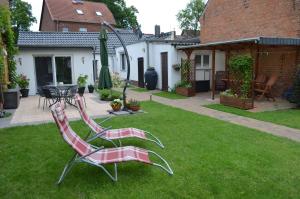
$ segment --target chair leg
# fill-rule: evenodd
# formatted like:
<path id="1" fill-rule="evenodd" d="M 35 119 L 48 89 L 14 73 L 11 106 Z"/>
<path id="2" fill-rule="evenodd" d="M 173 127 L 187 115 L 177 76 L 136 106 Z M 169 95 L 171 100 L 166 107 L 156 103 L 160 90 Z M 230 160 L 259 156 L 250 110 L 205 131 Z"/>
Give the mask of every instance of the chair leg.
<path id="1" fill-rule="evenodd" d="M 40 103 L 41 97 L 39 96 L 38 104 L 38 108 L 40 108 Z"/>
<path id="2" fill-rule="evenodd" d="M 77 154 L 74 154 L 74 155 L 68 163 L 66 164 L 62 173 L 60 176 L 59 181 L 58 179 L 57 185 L 59 185 L 63 180 L 67 174 L 71 169 L 75 163 L 75 159 L 77 156 Z"/>
<path id="3" fill-rule="evenodd" d="M 43 111 L 45 106 L 46 100 L 46 98 L 44 98 L 43 103 Z"/>
<path id="4" fill-rule="evenodd" d="M 85 107 L 87 107 L 85 97 L 83 96 L 84 101 L 85 105 Z"/>

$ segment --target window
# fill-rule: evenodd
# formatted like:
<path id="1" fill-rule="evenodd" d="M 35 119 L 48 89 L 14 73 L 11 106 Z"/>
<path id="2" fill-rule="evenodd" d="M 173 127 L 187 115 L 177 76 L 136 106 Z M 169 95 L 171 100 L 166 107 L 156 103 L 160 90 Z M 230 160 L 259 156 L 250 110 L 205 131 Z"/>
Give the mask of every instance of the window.
<path id="1" fill-rule="evenodd" d="M 126 61 L 126 57 L 124 53 L 121 53 L 120 55 L 121 59 L 121 63 L 120 61 L 121 67 L 121 71 L 125 71 L 126 69 L 127 64 Z"/>
<path id="2" fill-rule="evenodd" d="M 203 67 L 208 68 L 209 68 L 210 56 L 208 55 L 203 55 Z"/>
<path id="3" fill-rule="evenodd" d="M 62 32 L 69 32 L 69 29 L 65 27 L 63 29 L 62 27 Z"/>
<path id="4" fill-rule="evenodd" d="M 96 15 L 98 16 L 102 16 L 102 13 L 100 11 L 96 11 Z"/>
<path id="5" fill-rule="evenodd" d="M 84 14 L 82 10 L 80 9 L 76 9 L 77 14 L 82 15 Z"/>
<path id="6" fill-rule="evenodd" d="M 195 64 L 196 68 L 209 68 L 210 66 L 210 56 L 208 55 L 195 55 Z"/>
<path id="7" fill-rule="evenodd" d="M 65 84 L 72 84 L 72 72 L 71 61 L 71 57 L 55 57 L 56 69 L 56 75 L 57 83 L 62 82 Z"/>
<path id="8" fill-rule="evenodd" d="M 79 28 L 79 31 L 82 32 L 87 32 L 87 28 Z"/>

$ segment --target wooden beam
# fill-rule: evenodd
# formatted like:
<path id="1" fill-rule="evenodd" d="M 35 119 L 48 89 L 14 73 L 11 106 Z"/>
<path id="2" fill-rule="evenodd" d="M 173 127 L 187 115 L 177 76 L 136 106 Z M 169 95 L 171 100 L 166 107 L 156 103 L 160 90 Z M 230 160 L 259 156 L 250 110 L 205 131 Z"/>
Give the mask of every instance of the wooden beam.
<path id="1" fill-rule="evenodd" d="M 212 98 L 214 101 L 215 97 L 215 66 L 216 68 L 215 64 L 216 60 L 215 62 L 215 56 L 216 58 L 215 53 L 216 55 L 215 49 L 213 49 L 212 54 Z"/>

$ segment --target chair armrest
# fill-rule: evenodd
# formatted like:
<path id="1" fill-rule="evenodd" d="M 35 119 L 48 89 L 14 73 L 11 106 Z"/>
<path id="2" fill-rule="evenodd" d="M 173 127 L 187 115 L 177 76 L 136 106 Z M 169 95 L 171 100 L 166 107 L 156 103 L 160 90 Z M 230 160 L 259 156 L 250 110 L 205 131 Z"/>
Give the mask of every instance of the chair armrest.
<path id="1" fill-rule="evenodd" d="M 93 141 L 98 138 L 102 136 L 104 133 L 112 128 L 112 126 L 109 127 L 105 129 L 99 133 L 98 133 L 91 138 L 86 141 L 86 142 L 90 143 L 89 142 Z"/>

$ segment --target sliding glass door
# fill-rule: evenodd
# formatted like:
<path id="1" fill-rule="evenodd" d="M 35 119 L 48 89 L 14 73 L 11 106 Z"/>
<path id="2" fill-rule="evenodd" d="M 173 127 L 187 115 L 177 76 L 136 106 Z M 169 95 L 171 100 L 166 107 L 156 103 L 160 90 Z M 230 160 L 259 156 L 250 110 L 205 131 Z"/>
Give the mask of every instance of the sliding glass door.
<path id="1" fill-rule="evenodd" d="M 61 83 L 66 84 L 72 84 L 72 72 L 71 57 L 66 56 L 62 56 L 60 57 L 55 57 L 56 69 L 56 80 L 57 84 Z"/>
<path id="2" fill-rule="evenodd" d="M 35 66 L 36 78 L 37 86 L 38 88 L 46 85 L 53 85 L 54 83 L 53 72 L 52 57 L 35 57 Z"/>

